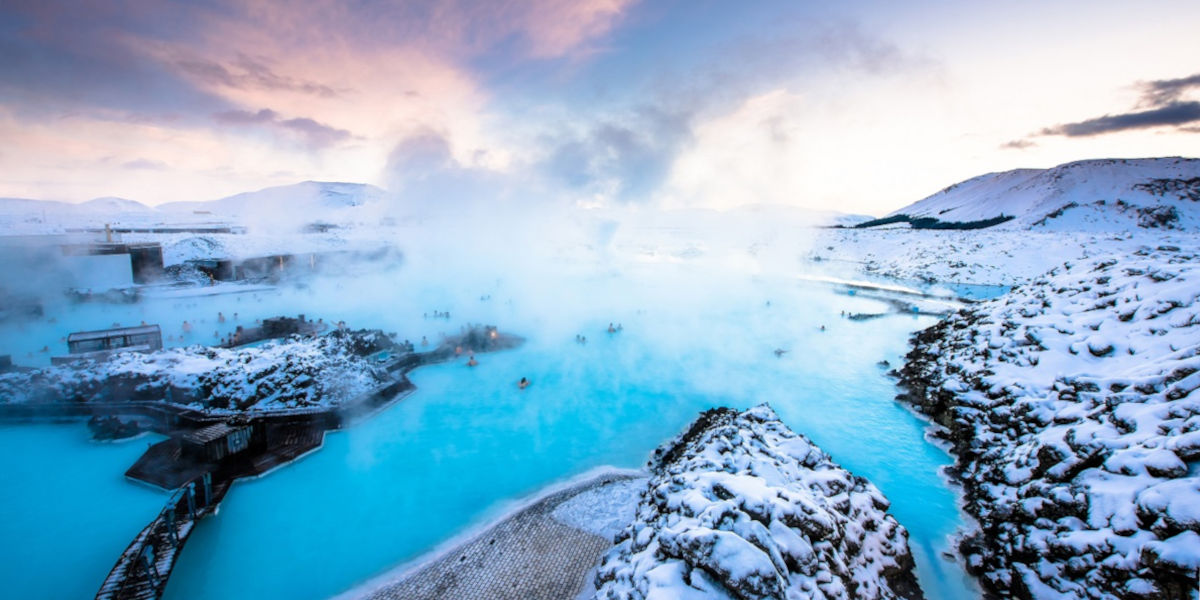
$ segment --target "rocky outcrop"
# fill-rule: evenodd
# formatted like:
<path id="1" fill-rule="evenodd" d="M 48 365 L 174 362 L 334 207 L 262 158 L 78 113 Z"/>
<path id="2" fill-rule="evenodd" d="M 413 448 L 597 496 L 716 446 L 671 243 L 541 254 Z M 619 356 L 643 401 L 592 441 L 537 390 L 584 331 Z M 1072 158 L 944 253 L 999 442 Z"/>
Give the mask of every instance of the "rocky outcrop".
<path id="1" fill-rule="evenodd" d="M 151 353 L 119 353 L 102 362 L 89 361 L 0 375 L 0 403 L 162 401 L 209 410 L 228 411 L 335 406 L 391 380 L 366 354 L 399 347 L 395 341 L 382 331 L 358 331 L 336 331 L 318 338 L 292 337 L 258 346 L 233 349 L 199 346 L 166 349 Z"/>
<path id="2" fill-rule="evenodd" d="M 980 525 L 960 540 L 967 566 L 993 593 L 1020 598 L 1113 599 L 1118 598 L 1195 599 L 1200 549 L 1200 401 L 1194 392 L 1200 385 L 1200 259 L 1172 247 L 1061 268 L 996 300 L 963 311 L 916 335 L 901 376 L 906 400 L 934 420 L 936 433 L 952 444 L 967 510 Z"/>
<path id="3" fill-rule="evenodd" d="M 652 477 L 638 507 L 636 518 L 617 538 L 615 547 L 605 556 L 595 577 L 597 599 L 685 598 L 792 599 L 921 599 L 907 542 L 907 533 L 886 510 L 890 504 L 873 485 L 839 467 L 809 440 L 789 430 L 767 405 L 740 412 L 722 407 L 704 412 L 688 431 L 656 450 L 649 464 Z"/>

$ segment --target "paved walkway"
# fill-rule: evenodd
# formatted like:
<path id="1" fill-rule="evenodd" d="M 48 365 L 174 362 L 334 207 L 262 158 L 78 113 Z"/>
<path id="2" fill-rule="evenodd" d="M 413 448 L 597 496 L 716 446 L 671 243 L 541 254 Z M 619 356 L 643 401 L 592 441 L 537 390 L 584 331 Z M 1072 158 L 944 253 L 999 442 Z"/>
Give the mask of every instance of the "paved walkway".
<path id="1" fill-rule="evenodd" d="M 632 478 L 621 474 L 606 474 L 553 494 L 516 513 L 427 565 L 407 574 L 401 579 L 375 588 L 360 597 L 375 600 L 570 600 L 580 592 L 588 573 L 612 545 L 611 540 L 560 523 L 550 515 L 558 505 L 583 492 L 606 484 Z"/>

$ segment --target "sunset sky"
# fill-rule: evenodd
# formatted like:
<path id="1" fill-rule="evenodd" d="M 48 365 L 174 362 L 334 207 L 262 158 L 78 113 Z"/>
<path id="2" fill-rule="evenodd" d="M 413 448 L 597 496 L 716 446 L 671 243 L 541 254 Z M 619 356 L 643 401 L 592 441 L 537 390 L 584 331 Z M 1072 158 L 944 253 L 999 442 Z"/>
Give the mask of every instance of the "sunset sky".
<path id="1" fill-rule="evenodd" d="M 765 202 L 881 215 L 975 174 L 1101 157 L 1200 156 L 1200 2 L 1193 0 L 807 2 L 577 0 L 380 2 L 323 0 L 309 2 L 88 0 L 73 2 L 5 0 L 0 15 L 0 196 L 79 201 L 111 194 L 153 204 L 181 200 L 204 200 L 308 179 L 373 183 L 411 202 L 449 203 L 464 195 L 501 199 L 522 196 L 585 206 L 731 207 Z"/>

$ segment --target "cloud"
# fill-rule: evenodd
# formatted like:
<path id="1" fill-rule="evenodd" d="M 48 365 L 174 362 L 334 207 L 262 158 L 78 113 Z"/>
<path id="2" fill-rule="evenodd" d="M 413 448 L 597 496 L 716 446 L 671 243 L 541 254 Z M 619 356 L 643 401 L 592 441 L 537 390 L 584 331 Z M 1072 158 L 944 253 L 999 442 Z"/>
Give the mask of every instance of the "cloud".
<path id="1" fill-rule="evenodd" d="M 1017 139 L 1005 143 L 998 146 L 1002 149 L 1022 150 L 1037 146 L 1036 143 L 1027 139 Z"/>
<path id="2" fill-rule="evenodd" d="M 1164 126 L 1177 126 L 1200 122 L 1200 102 L 1173 102 L 1161 107 L 1147 110 L 1104 116 L 1074 123 L 1063 124 L 1043 129 L 1039 134 L 1047 136 L 1058 135 L 1071 137 L 1092 136 L 1132 129 L 1141 129 Z"/>
<path id="3" fill-rule="evenodd" d="M 394 146 L 388 157 L 385 186 L 401 200 L 400 212 L 435 213 L 439 211 L 468 211 L 481 206 L 493 205 L 507 198 L 516 188 L 527 183 L 518 176 L 462 164 L 455 159 L 451 142 L 446 133 L 428 129 L 420 129 L 410 133 Z"/>
<path id="4" fill-rule="evenodd" d="M 683 60 L 648 63 L 653 72 L 645 74 L 649 89 L 631 90 L 637 101 L 593 117 L 574 115 L 540 140 L 547 149 L 539 166 L 542 173 L 575 191 L 583 192 L 598 200 L 654 202 L 662 199 L 677 162 L 693 152 L 698 141 L 698 129 L 740 110 L 749 101 L 778 90 L 811 92 L 819 106 L 829 90 L 895 80 L 932 82 L 935 87 L 941 75 L 940 64 L 848 21 L 805 21 L 783 18 L 773 28 L 744 30 Z M 753 121 L 755 144 L 760 137 L 774 146 L 763 151 L 779 153 L 784 147 L 810 145 L 782 114 L 773 114 Z M 602 59 L 601 69 L 639 69 L 629 63 L 629 57 L 619 52 Z M 755 160 L 732 153 L 731 160 Z"/>
<path id="5" fill-rule="evenodd" d="M 445 134 L 428 129 L 424 129 L 402 139 L 392 150 L 388 158 L 388 172 L 399 179 L 398 184 L 402 186 L 411 180 L 418 179 L 453 168 L 455 165 L 449 141 Z"/>
<path id="6" fill-rule="evenodd" d="M 1143 90 L 1143 106 L 1161 107 L 1178 102 L 1185 91 L 1192 88 L 1200 88 L 1200 73 L 1186 77 L 1174 79 L 1149 81 L 1139 85 Z"/>
<path id="7" fill-rule="evenodd" d="M 1126 130 L 1173 126 L 1179 131 L 1190 132 L 1188 125 L 1200 122 L 1200 102 L 1184 100 L 1184 94 L 1192 89 L 1200 89 L 1200 73 L 1182 78 L 1141 82 L 1135 85 L 1143 92 L 1135 111 L 1106 115 L 1077 122 L 1061 124 L 1044 128 L 1036 135 L 1076 137 L 1094 136 Z"/>
<path id="8" fill-rule="evenodd" d="M 306 145 L 312 148 L 328 148 L 353 137 L 349 131 L 332 127 L 308 118 L 298 118 L 284 119 L 276 112 L 270 109 L 262 109 L 256 112 L 241 110 L 226 111 L 214 114 L 214 119 L 219 123 L 232 126 L 260 126 L 290 134 L 298 138 Z"/>
<path id="9" fill-rule="evenodd" d="M 180 59 L 174 63 L 183 72 L 208 84 L 241 89 L 259 89 L 273 91 L 291 91 L 326 98 L 336 97 L 343 93 L 327 85 L 280 75 L 262 61 L 253 59 L 246 55 L 239 53 L 229 66 L 213 61 L 200 58 Z"/>
<path id="10" fill-rule="evenodd" d="M 217 96 L 196 88 L 156 60 L 140 51 L 132 41 L 167 22 L 189 21 L 195 11 L 193 7 L 182 5 L 169 7 L 151 2 L 97 2 L 62 4 L 54 1 L 36 2 L 16 0 L 0 4 L 0 80 L 0 105 L 29 116 L 55 115 L 67 111 L 89 109 L 112 113 L 183 113 L 202 114 L 223 108 L 227 105 Z"/>
<path id="11" fill-rule="evenodd" d="M 122 163 L 122 168 L 130 170 L 163 170 L 168 168 L 167 163 L 161 161 L 142 158 L 139 158 Z"/>
<path id="12" fill-rule="evenodd" d="M 623 201 L 651 199 L 651 193 L 664 181 L 676 156 L 692 138 L 692 118 L 689 113 L 672 111 L 656 106 L 641 106 L 619 119 L 600 120 L 577 132 L 564 131 L 550 143 L 550 150 L 541 163 L 541 171 L 574 190 Z"/>

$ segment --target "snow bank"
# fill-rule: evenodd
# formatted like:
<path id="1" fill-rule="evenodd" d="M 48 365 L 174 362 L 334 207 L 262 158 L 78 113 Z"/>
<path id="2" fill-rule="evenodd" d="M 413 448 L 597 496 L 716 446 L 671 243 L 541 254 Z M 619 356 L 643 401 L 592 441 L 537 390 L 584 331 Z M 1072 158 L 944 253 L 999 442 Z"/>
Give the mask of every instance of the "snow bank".
<path id="1" fill-rule="evenodd" d="M 596 599 L 763 598 L 920 598 L 905 530 L 885 511 L 890 504 L 873 485 L 837 466 L 809 440 L 790 431 L 767 405 L 742 412 L 720 407 L 703 413 L 687 432 L 657 449 L 650 465 L 652 477 L 637 509 L 636 518 L 617 538 L 615 547 L 605 556 L 596 574 Z"/>
<path id="2" fill-rule="evenodd" d="M 337 406 L 392 379 L 364 357 L 367 353 L 393 346 L 387 336 L 379 332 L 337 332 L 318 338 L 294 337 L 248 348 L 226 349 L 196 345 L 162 350 L 152 353 L 119 353 L 103 363 L 92 361 L 0 375 L 0 402 L 93 402 L 135 400 L 163 400 L 207 410 L 261 410 Z"/>
<path id="3" fill-rule="evenodd" d="M 1118 233 L 1086 230 L 1049 232 L 989 229 L 969 231 L 910 230 L 906 229 L 828 229 L 816 231 L 813 247 L 807 257 L 812 267 L 834 269 L 848 262 L 865 274 L 911 281 L 1008 285 L 1025 283 L 1069 261 L 1084 261 L 1113 254 L 1130 254 L 1145 248 L 1169 246 L 1200 252 L 1200 236 L 1164 230 L 1140 230 Z"/>
<path id="4" fill-rule="evenodd" d="M 917 335 L 902 374 L 909 400 L 938 423 L 941 435 L 952 441 L 969 510 L 981 527 L 960 543 L 969 567 L 993 590 L 1023 598 L 1196 598 L 1196 574 L 1200 564 L 1200 477 L 1195 466 L 1200 458 L 1200 398 L 1192 393 L 1200 386 L 1200 255 L 1168 248 L 1066 265 L 998 299 L 959 313 Z"/>
<path id="5" fill-rule="evenodd" d="M 616 536 L 633 520 L 640 496 L 647 483 L 647 478 L 638 477 L 606 484 L 580 493 L 557 506 L 552 513 L 554 519 L 569 526 L 610 539 Z"/>

